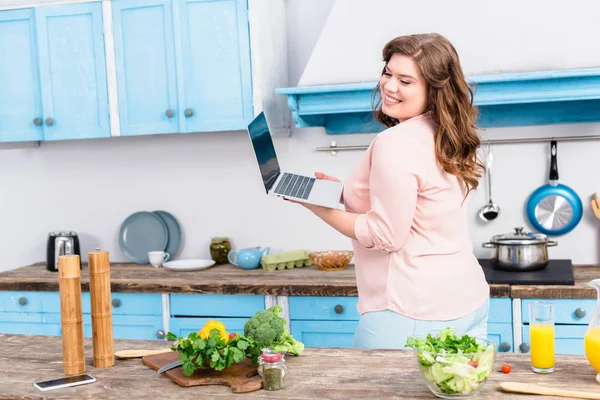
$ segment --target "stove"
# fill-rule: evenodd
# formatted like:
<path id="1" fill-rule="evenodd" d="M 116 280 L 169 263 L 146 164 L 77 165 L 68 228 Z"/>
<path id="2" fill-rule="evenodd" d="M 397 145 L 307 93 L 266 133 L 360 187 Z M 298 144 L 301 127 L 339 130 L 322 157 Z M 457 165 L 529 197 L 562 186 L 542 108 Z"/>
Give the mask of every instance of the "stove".
<path id="1" fill-rule="evenodd" d="M 521 272 L 496 270 L 492 267 L 490 259 L 478 259 L 479 262 L 483 269 L 488 284 L 536 285 L 574 285 L 573 265 L 571 260 L 560 259 L 550 260 L 546 268 L 536 271 Z"/>

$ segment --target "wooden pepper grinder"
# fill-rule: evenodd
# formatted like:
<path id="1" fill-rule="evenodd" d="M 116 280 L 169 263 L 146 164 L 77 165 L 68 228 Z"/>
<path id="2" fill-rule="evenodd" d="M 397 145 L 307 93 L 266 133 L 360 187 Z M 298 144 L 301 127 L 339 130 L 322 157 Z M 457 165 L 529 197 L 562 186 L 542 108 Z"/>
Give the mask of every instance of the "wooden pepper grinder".
<path id="1" fill-rule="evenodd" d="M 84 349 L 84 341 L 82 307 L 81 284 L 80 260 L 79 255 L 64 255 L 58 257 L 59 273 L 59 283 L 62 333 L 63 360 L 64 372 L 67 375 L 81 374 L 86 371 Z"/>
<path id="2" fill-rule="evenodd" d="M 91 313 L 92 325 L 93 354 L 94 366 L 98 368 L 105 368 L 113 366 L 115 363 L 114 356 L 112 314 L 111 298 L 109 253 L 96 248 L 96 252 L 88 252 L 89 260 Z"/>

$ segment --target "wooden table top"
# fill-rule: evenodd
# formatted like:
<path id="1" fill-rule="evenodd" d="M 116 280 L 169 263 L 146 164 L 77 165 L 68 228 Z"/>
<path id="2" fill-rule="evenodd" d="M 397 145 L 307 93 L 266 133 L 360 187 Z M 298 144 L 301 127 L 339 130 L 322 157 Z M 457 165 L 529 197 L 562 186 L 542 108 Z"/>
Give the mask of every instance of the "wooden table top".
<path id="1" fill-rule="evenodd" d="M 63 377 L 61 337 L 21 335 L 0 335 L 0 347 L 3 351 L 0 360 L 0 399 L 48 399 L 52 398 L 71 399 L 218 399 L 222 398 L 245 399 L 395 399 L 435 399 L 423 381 L 413 353 L 405 350 L 376 350 L 309 348 L 299 357 L 286 357 L 288 372 L 282 390 L 270 392 L 263 390 L 237 395 L 233 394 L 228 386 L 201 386 L 185 388 L 181 387 L 142 364 L 141 359 L 118 360 L 112 368 L 98 369 L 93 368 L 91 340 L 85 340 L 86 371 L 97 379 L 96 383 L 44 392 L 40 392 L 33 387 L 33 382 Z M 498 353 L 493 371 L 477 399 L 521 399 L 530 397 L 502 392 L 499 383 L 506 381 L 531 383 L 557 388 L 564 388 L 599 393 L 600 386 L 595 379 L 596 374 L 583 356 L 556 355 L 556 372 L 549 374 L 536 374 L 531 371 L 529 354 Z M 167 342 L 116 340 L 115 351 L 129 349 L 159 349 L 167 346 Z M 502 363 L 508 363 L 513 367 L 510 374 L 500 373 Z"/>
<path id="2" fill-rule="evenodd" d="M 277 271 L 266 271 L 262 269 L 246 270 L 228 264 L 215 266 L 201 271 L 183 272 L 130 263 L 111 263 L 111 288 L 113 292 L 154 293 L 202 293 L 225 294 L 252 294 L 294 296 L 358 296 L 354 267 L 350 266 L 344 271 L 320 271 L 313 266 Z M 574 267 L 575 285 L 535 285 L 527 286 L 505 285 L 490 285 L 491 297 L 532 298 L 596 298 L 596 290 L 586 285 L 591 279 L 600 278 L 600 267 L 595 265 L 578 265 Z M 58 274 L 47 270 L 44 263 L 38 263 L 28 266 L 0 273 L 0 290 L 29 291 L 58 291 Z M 89 271 L 85 263 L 82 270 L 82 291 L 89 291 Z"/>

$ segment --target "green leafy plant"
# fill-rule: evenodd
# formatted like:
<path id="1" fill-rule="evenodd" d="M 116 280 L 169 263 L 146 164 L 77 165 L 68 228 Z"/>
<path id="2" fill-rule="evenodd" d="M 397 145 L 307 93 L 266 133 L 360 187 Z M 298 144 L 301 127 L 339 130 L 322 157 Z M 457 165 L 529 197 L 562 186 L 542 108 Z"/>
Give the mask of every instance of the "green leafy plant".
<path id="1" fill-rule="evenodd" d="M 166 335 L 168 340 L 176 340 L 170 349 L 178 351 L 179 357 L 182 362 L 183 371 L 186 376 L 192 375 L 198 368 L 209 367 L 218 371 L 228 368 L 234 363 L 238 363 L 249 357 L 255 362 L 260 354 L 260 349 L 257 344 L 253 339 L 243 335 L 231 334 L 227 342 L 222 337 L 221 332 L 217 329 L 213 329 L 208 337 L 203 339 L 195 332 L 190 333 L 187 337 L 178 337 L 170 332 Z"/>

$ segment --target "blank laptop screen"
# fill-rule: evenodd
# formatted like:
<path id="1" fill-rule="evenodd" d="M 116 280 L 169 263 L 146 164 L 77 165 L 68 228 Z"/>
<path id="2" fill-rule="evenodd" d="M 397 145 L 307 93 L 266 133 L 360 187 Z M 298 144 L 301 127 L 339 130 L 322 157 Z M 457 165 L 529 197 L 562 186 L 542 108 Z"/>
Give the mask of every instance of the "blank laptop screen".
<path id="1" fill-rule="evenodd" d="M 248 130 L 260 169 L 265 188 L 268 194 L 269 190 L 273 185 L 280 171 L 280 168 L 277 159 L 274 146 L 271 137 L 264 112 L 262 112 L 248 125 Z"/>

